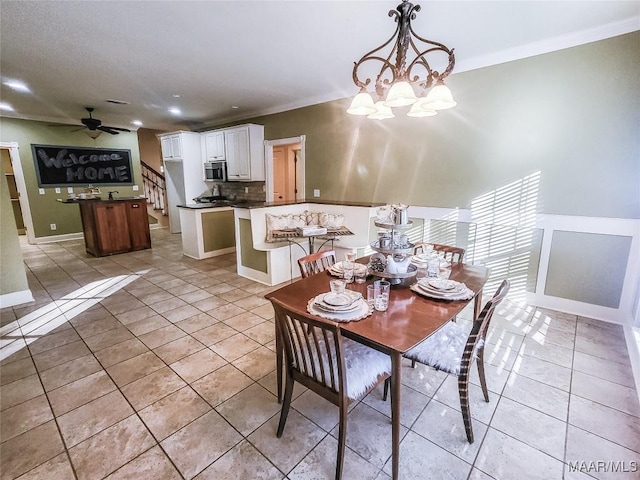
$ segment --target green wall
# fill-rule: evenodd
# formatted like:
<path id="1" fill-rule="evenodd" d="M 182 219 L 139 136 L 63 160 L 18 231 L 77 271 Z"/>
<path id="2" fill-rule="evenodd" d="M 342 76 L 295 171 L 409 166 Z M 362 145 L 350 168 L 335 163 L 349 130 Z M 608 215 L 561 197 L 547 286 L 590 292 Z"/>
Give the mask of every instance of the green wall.
<path id="1" fill-rule="evenodd" d="M 2 175 L 0 183 L 0 268 L 0 295 L 29 290 L 22 254 L 19 243 L 14 214 L 11 204 L 10 196 L 7 182 L 4 178 L 5 171 L 1 161 L 0 164 L 0 174 Z"/>
<path id="2" fill-rule="evenodd" d="M 60 194 L 55 193 L 55 188 L 45 188 L 45 195 L 39 195 L 34 161 L 32 157 L 31 144 L 64 145 L 68 146 L 130 149 L 133 163 L 134 180 L 141 190 L 134 192 L 131 186 L 102 187 L 103 194 L 106 198 L 106 192 L 117 188 L 118 196 L 136 196 L 143 193 L 137 134 L 124 132 L 117 135 L 111 135 L 104 133 L 94 141 L 82 131 L 71 133 L 72 127 L 51 127 L 48 123 L 1 117 L 0 122 L 0 142 L 18 142 L 20 159 L 25 179 L 32 217 L 35 237 L 43 237 L 81 232 L 82 226 L 78 206 L 59 203 L 56 198 L 67 198 L 66 188 L 62 188 Z M 53 222 L 58 226 L 54 232 L 49 228 Z M 82 192 L 83 187 L 75 187 L 76 194 Z"/>
<path id="3" fill-rule="evenodd" d="M 457 107 L 433 117 L 418 119 L 407 117 L 397 108 L 395 119 L 376 121 L 345 114 L 351 98 L 248 120 L 265 125 L 265 138 L 270 140 L 306 134 L 306 195 L 319 188 L 322 199 L 405 203 L 426 206 L 470 208 L 475 199 L 503 186 L 532 175 L 540 175 L 536 212 L 548 214 L 640 219 L 640 162 L 637 155 L 640 150 L 640 33 L 636 32 L 598 42 L 482 69 L 452 75 L 448 83 L 458 103 Z"/>

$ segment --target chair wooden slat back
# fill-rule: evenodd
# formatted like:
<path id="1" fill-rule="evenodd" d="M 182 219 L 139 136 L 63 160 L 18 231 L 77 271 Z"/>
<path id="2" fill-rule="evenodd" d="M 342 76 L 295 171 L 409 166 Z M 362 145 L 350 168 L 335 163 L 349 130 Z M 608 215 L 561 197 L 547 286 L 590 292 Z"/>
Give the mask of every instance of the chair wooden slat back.
<path id="1" fill-rule="evenodd" d="M 291 370 L 295 380 L 329 400 L 339 405 L 339 397 L 344 393 L 345 371 L 342 338 L 337 323 L 295 314 L 277 302 L 273 301 L 276 325 L 279 330 L 283 342 L 286 368 Z"/>
<path id="2" fill-rule="evenodd" d="M 436 252 L 442 252 L 445 259 L 452 263 L 462 263 L 463 261 L 466 250 L 464 248 L 453 246 L 448 245 L 431 243 L 427 242 L 420 242 L 415 244 L 414 250 L 414 254 L 421 253 L 432 248 Z"/>
<path id="3" fill-rule="evenodd" d="M 346 446 L 346 434 L 348 405 L 352 402 L 360 399 L 391 375 L 391 364 L 387 355 L 348 339 L 344 339 L 337 323 L 307 315 L 303 312 L 292 311 L 276 299 L 271 298 L 275 313 L 277 339 L 282 345 L 285 353 L 286 385 L 281 414 L 277 432 L 278 439 L 282 436 L 291 402 L 294 382 L 298 382 L 337 406 L 340 413 L 335 480 L 341 480 Z M 348 385 L 347 374 L 353 383 Z M 352 369 L 347 372 L 346 363 Z"/>
<path id="4" fill-rule="evenodd" d="M 314 253 L 301 258 L 298 261 L 299 266 L 302 278 L 305 278 L 311 275 L 323 272 L 336 263 L 336 255 L 334 250 L 327 250 Z"/>

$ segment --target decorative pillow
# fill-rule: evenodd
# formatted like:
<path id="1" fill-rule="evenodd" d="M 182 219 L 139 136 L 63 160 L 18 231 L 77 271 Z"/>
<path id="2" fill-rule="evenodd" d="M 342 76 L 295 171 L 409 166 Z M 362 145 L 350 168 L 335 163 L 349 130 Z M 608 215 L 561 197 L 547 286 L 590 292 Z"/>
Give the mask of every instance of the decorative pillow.
<path id="1" fill-rule="evenodd" d="M 306 224 L 309 225 L 320 225 L 320 218 L 321 212 L 312 212 L 305 210 L 306 218 Z"/>
<path id="2" fill-rule="evenodd" d="M 288 227 L 290 229 L 301 228 L 307 225 L 307 216 L 305 212 L 298 214 L 289 214 Z"/>
<path id="3" fill-rule="evenodd" d="M 266 242 L 279 242 L 284 240 L 282 239 L 278 239 L 273 237 L 273 230 L 283 230 L 288 228 L 290 214 L 282 215 L 275 215 L 267 213 L 265 214 L 266 218 Z"/>
<path id="4" fill-rule="evenodd" d="M 344 225 L 345 217 L 343 214 L 337 214 L 327 213 L 321 212 L 319 220 L 321 226 L 332 229 L 340 228 Z"/>

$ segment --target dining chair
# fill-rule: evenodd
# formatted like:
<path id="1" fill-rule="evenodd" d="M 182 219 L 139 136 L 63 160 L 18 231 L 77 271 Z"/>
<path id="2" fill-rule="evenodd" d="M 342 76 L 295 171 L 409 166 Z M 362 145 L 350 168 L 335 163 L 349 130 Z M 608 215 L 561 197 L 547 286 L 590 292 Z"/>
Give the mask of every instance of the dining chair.
<path id="1" fill-rule="evenodd" d="M 466 251 L 464 248 L 453 246 L 448 245 L 431 243 L 427 242 L 417 242 L 414 247 L 414 254 L 421 253 L 431 248 L 436 252 L 443 253 L 445 259 L 452 263 L 462 263 Z"/>
<path id="2" fill-rule="evenodd" d="M 339 407 L 340 416 L 335 480 L 341 480 L 344 461 L 348 406 L 363 397 L 391 375 L 391 362 L 389 356 L 362 344 L 342 336 L 339 325 L 332 321 L 315 318 L 290 310 L 282 303 L 275 299 L 271 299 L 274 308 L 276 326 L 279 330 L 285 352 L 286 380 L 285 391 L 277 433 L 279 439 L 283 434 L 291 402 L 294 382 L 298 382 L 335 405 Z"/>
<path id="3" fill-rule="evenodd" d="M 334 250 L 327 250 L 310 254 L 299 259 L 298 262 L 302 278 L 305 278 L 311 275 L 324 271 L 336 263 L 336 254 Z"/>
<path id="4" fill-rule="evenodd" d="M 485 401 L 489 403 L 484 367 L 484 343 L 491 319 L 496 308 L 508 293 L 511 284 L 505 279 L 498 288 L 495 294 L 485 305 L 478 317 L 474 322 L 469 333 L 456 322 L 448 322 L 439 330 L 422 342 L 408 351 L 403 355 L 407 358 L 432 367 L 438 370 L 457 376 L 460 402 L 466 434 L 469 443 L 474 443 L 468 392 L 468 384 L 472 363 L 476 360 L 480 382 Z M 385 397 L 389 387 L 388 382 L 385 382 Z"/>

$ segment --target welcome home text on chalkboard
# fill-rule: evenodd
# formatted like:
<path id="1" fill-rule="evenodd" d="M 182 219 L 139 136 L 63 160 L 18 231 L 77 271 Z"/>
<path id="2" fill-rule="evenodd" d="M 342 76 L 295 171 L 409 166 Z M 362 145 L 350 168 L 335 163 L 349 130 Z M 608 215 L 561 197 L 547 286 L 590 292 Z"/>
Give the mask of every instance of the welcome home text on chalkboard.
<path id="1" fill-rule="evenodd" d="M 133 185 L 133 175 L 131 157 L 131 151 L 123 149 L 113 149 L 43 145 L 31 144 L 37 174 L 39 187 L 48 187 L 78 185 Z"/>

